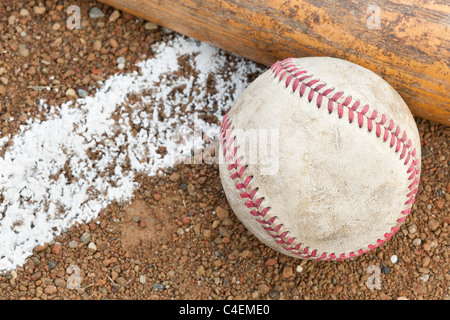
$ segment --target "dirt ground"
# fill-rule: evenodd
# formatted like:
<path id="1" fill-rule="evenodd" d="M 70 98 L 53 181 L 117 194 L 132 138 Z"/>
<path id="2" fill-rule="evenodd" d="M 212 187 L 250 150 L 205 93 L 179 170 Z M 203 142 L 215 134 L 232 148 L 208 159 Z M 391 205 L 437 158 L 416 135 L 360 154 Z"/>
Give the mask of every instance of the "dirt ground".
<path id="1" fill-rule="evenodd" d="M 174 299 L 315 300 L 347 299 L 356 300 L 369 299 L 448 300 L 450 292 L 449 253 L 450 209 L 449 153 L 450 127 L 416 118 L 422 142 L 422 167 L 420 189 L 412 212 L 399 232 L 386 244 L 359 258 L 337 262 L 319 262 L 289 258 L 265 246 L 246 230 L 230 209 L 221 186 L 217 165 L 200 164 L 190 165 L 184 164 L 164 169 L 167 174 L 160 176 L 137 175 L 140 188 L 136 190 L 131 204 L 112 203 L 96 218 L 84 224 L 77 224 L 45 245 L 36 247 L 24 265 L 0 275 L 0 299 L 9 300 L 53 299 L 90 300 L 101 299 L 136 300 L 153 299 L 170 300 Z M 14 135 L 28 119 L 45 118 L 36 106 L 41 98 L 56 106 L 75 98 L 81 88 L 91 95 L 98 87 L 97 80 L 105 79 L 116 73 L 137 70 L 131 62 L 120 71 L 117 67 L 117 57 L 124 56 L 126 61 L 139 62 L 151 56 L 151 44 L 165 40 L 165 31 L 160 27 L 155 28 L 144 21 L 121 12 L 118 16 L 113 8 L 94 1 L 71 1 L 69 5 L 78 5 L 81 10 L 82 30 L 71 30 L 66 27 L 68 1 L 23 1 L 1 1 L 0 8 L 0 137 Z M 105 14 L 104 18 L 90 18 L 89 12 L 95 5 Z M 375 286 L 374 278 L 379 278 L 379 287 Z M 60 90 L 44 90 L 49 86 Z"/>

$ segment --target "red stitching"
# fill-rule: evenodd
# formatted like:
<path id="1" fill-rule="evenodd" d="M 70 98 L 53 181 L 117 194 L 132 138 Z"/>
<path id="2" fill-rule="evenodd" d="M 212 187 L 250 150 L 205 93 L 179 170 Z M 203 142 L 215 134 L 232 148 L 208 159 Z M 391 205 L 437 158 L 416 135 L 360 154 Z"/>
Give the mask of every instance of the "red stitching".
<path id="1" fill-rule="evenodd" d="M 375 128 L 375 134 L 377 138 L 382 138 L 383 143 L 389 141 L 389 145 L 397 153 L 402 152 L 399 156 L 400 161 L 405 158 L 404 165 L 408 167 L 409 181 L 413 181 L 408 188 L 407 200 L 404 204 L 410 207 L 401 212 L 401 216 L 396 222 L 402 223 L 410 213 L 418 190 L 420 168 L 418 167 L 419 161 L 416 157 L 417 152 L 415 148 L 411 151 L 412 142 L 404 131 L 400 139 L 401 129 L 392 119 L 388 120 L 385 114 L 381 114 L 373 109 L 369 117 L 370 106 L 366 104 L 358 111 L 360 103 L 357 99 L 350 108 L 352 97 L 347 95 L 341 104 L 337 101 L 343 97 L 344 92 L 335 92 L 331 98 L 327 96 L 336 89 L 332 88 L 325 88 L 325 84 L 317 84 L 319 80 L 307 80 L 313 76 L 307 74 L 307 70 L 300 70 L 292 61 L 292 57 L 282 61 L 278 61 L 269 68 L 281 83 L 286 76 L 285 83 L 286 88 L 292 83 L 292 91 L 295 92 L 299 87 L 299 94 L 302 98 L 308 88 L 310 90 L 307 97 L 310 103 L 316 97 L 315 105 L 320 109 L 325 96 L 328 100 L 327 107 L 330 114 L 337 110 L 338 117 L 342 118 L 347 109 L 349 124 L 353 123 L 356 112 L 358 125 L 361 129 L 366 122 L 369 133 Z M 319 254 L 316 248 L 310 251 L 310 247 L 303 247 L 302 243 L 295 243 L 295 237 L 289 237 L 289 230 L 283 230 L 284 224 L 275 222 L 278 217 L 274 216 L 266 219 L 266 215 L 270 210 L 270 206 L 259 209 L 264 200 L 264 196 L 253 200 L 259 188 L 249 189 L 248 187 L 253 177 L 248 175 L 242 182 L 241 180 L 248 166 L 241 164 L 243 157 L 240 156 L 227 166 L 231 179 L 240 181 L 235 185 L 237 190 L 244 190 L 240 195 L 242 199 L 250 199 L 244 204 L 250 209 L 250 213 L 263 227 L 272 238 L 286 250 L 303 258 L 313 258 L 326 261 L 347 259 L 359 256 L 380 246 L 392 237 L 395 233 L 399 231 L 399 227 L 392 227 L 390 232 L 383 235 L 383 239 L 378 239 L 376 243 L 368 245 L 366 251 L 362 248 L 355 252 L 351 252 L 347 255 L 343 253 L 338 257 L 333 253 L 323 252 Z M 227 113 L 223 119 L 220 131 L 220 141 L 227 163 L 236 156 L 238 146 L 231 147 L 236 143 L 234 138 L 230 139 L 231 133 L 231 120 Z M 337 103 L 337 109 L 333 104 Z M 318 91 L 324 89 L 322 93 Z"/>

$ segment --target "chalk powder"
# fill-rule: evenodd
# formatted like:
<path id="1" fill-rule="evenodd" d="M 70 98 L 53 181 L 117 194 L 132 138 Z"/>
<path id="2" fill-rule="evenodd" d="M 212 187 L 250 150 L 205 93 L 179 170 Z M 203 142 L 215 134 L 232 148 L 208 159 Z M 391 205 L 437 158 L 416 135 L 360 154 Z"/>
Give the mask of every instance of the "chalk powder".
<path id="1" fill-rule="evenodd" d="M 13 269 L 24 264 L 36 245 L 51 242 L 54 237 L 78 222 L 86 222 L 94 218 L 112 201 L 126 202 L 131 200 L 133 192 L 138 186 L 134 178 L 137 171 L 155 176 L 159 168 L 171 167 L 183 155 L 190 155 L 192 147 L 190 143 L 180 144 L 179 136 L 192 136 L 193 127 L 201 128 L 208 137 L 215 137 L 218 133 L 218 124 L 209 124 L 198 116 L 207 113 L 214 115 L 221 121 L 223 112 L 229 109 L 247 85 L 247 74 L 262 73 L 261 68 L 252 62 L 228 54 L 216 48 L 180 35 L 172 35 L 169 42 L 157 44 L 153 49 L 155 57 L 137 64 L 141 71 L 128 74 L 117 74 L 106 80 L 94 96 L 63 104 L 59 107 L 49 106 L 42 100 L 39 108 L 48 114 L 46 121 L 31 120 L 20 128 L 20 132 L 12 138 L 5 137 L 0 140 L 0 150 L 12 139 L 12 146 L 7 148 L 0 160 L 0 272 Z M 186 57 L 197 76 L 184 77 L 178 60 L 181 56 Z M 207 79 L 210 73 L 215 78 L 213 94 L 206 90 Z M 163 157 L 156 151 L 163 146 L 167 153 Z M 203 139 L 199 136 L 196 145 L 202 145 Z M 128 171 L 122 170 L 126 165 L 132 169 Z M 187 106 L 185 110 L 181 110 L 182 104 Z"/>

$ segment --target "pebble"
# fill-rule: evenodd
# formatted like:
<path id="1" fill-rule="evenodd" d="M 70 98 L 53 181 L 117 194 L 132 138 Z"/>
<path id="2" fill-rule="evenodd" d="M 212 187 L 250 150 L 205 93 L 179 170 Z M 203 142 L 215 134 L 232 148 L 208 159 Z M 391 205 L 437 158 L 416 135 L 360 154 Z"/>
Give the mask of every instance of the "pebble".
<path id="1" fill-rule="evenodd" d="M 421 243 L 421 239 L 419 238 L 415 238 L 412 243 L 414 244 L 412 245 L 419 246 Z"/>
<path id="2" fill-rule="evenodd" d="M 191 221 L 190 220 L 186 215 L 182 215 L 181 220 L 183 224 L 185 224 L 189 225 Z"/>
<path id="3" fill-rule="evenodd" d="M 268 286 L 265 284 L 260 284 L 258 287 L 258 288 L 261 293 L 261 294 L 265 295 L 270 292 L 270 290 L 269 286 Z"/>
<path id="4" fill-rule="evenodd" d="M 217 207 L 216 207 L 215 211 L 219 219 L 223 220 L 227 218 L 228 218 L 229 214 L 228 210 L 225 209 L 219 206 Z"/>
<path id="5" fill-rule="evenodd" d="M 164 286 L 161 284 L 157 283 L 156 282 L 153 286 L 154 289 L 160 291 L 164 289 Z"/>
<path id="6" fill-rule="evenodd" d="M 428 267 L 431 261 L 431 258 L 429 256 L 425 256 L 422 262 L 422 266 L 426 268 L 427 267 Z"/>
<path id="7" fill-rule="evenodd" d="M 387 274 L 389 274 L 390 270 L 391 269 L 387 266 L 382 265 L 381 269 L 382 273 Z"/>
<path id="8" fill-rule="evenodd" d="M 110 16 L 108 20 L 110 21 L 108 22 L 113 22 L 117 20 L 120 16 L 120 12 L 117 10 L 115 10 Z"/>
<path id="9" fill-rule="evenodd" d="M 179 180 L 180 178 L 180 174 L 176 172 L 172 173 L 169 177 L 169 180 L 173 182 L 175 182 Z"/>
<path id="10" fill-rule="evenodd" d="M 105 16 L 101 9 L 97 7 L 92 7 L 89 12 L 89 17 L 93 19 L 101 18 L 105 17 Z"/>
<path id="11" fill-rule="evenodd" d="M 146 22 L 144 25 L 144 28 L 147 30 L 154 30 L 158 28 L 158 25 L 154 23 L 150 22 Z"/>
<path id="12" fill-rule="evenodd" d="M 397 255 L 392 255 L 390 258 L 391 263 L 395 264 L 396 262 L 397 264 L 398 259 Z"/>
<path id="13" fill-rule="evenodd" d="M 119 63 L 117 66 L 119 70 L 123 70 L 125 68 L 125 64 L 123 63 Z"/>
<path id="14" fill-rule="evenodd" d="M 292 266 L 285 266 L 283 269 L 282 276 L 287 279 L 293 277 L 294 275 Z"/>
<path id="15" fill-rule="evenodd" d="M 88 96 L 89 93 L 85 90 L 81 88 L 80 88 L 78 89 L 77 90 L 77 94 L 80 98 L 84 98 Z"/>
<path id="16" fill-rule="evenodd" d="M 439 199 L 435 201 L 435 204 L 437 208 L 441 210 L 443 209 L 445 204 L 445 200 L 443 199 Z"/>
<path id="17" fill-rule="evenodd" d="M 25 44 L 20 44 L 18 47 L 18 54 L 23 57 L 28 57 L 30 52 L 29 51 L 26 46 Z"/>
<path id="18" fill-rule="evenodd" d="M 44 294 L 45 293 L 48 295 L 52 295 L 56 293 L 57 293 L 57 289 L 56 286 L 52 285 L 47 285 L 44 290 Z"/>
<path id="19" fill-rule="evenodd" d="M 146 284 L 146 277 L 142 275 L 140 275 L 139 278 L 140 283 L 144 284 L 145 282 Z"/>
<path id="20" fill-rule="evenodd" d="M 73 240 L 69 242 L 69 247 L 72 248 L 76 248 L 78 245 L 77 241 Z"/>
<path id="21" fill-rule="evenodd" d="M 300 265 L 299 264 L 296 268 L 296 272 L 301 273 L 303 271 L 303 267 Z"/>
<path id="22" fill-rule="evenodd" d="M 93 251 L 96 251 L 97 249 L 96 245 L 94 244 L 96 243 L 90 242 L 88 246 L 88 250 L 89 249 Z"/>
<path id="23" fill-rule="evenodd" d="M 408 232 L 411 234 L 413 234 L 417 232 L 417 230 L 415 226 L 413 225 L 409 227 L 408 228 Z"/>
<path id="24" fill-rule="evenodd" d="M 127 60 L 123 57 L 119 57 L 116 59 L 116 63 L 119 64 L 124 64 L 126 61 Z"/>
<path id="25" fill-rule="evenodd" d="M 66 90 L 65 95 L 68 97 L 77 97 L 76 91 L 74 89 L 70 88 Z"/>
<path id="26" fill-rule="evenodd" d="M 127 282 L 127 280 L 126 279 L 122 277 L 118 277 L 115 281 L 120 285 L 122 285 L 122 286 L 126 284 Z"/>
<path id="27" fill-rule="evenodd" d="M 439 226 L 439 222 L 435 219 L 431 219 L 428 223 L 428 228 L 432 231 L 436 231 Z"/>
<path id="28" fill-rule="evenodd" d="M 272 258 L 268 259 L 265 263 L 266 266 L 272 266 L 276 264 L 277 262 L 277 258 Z"/>
<path id="29" fill-rule="evenodd" d="M 430 275 L 426 274 L 421 276 L 418 278 L 424 282 L 427 282 L 429 280 L 429 276 Z"/>
<path id="30" fill-rule="evenodd" d="M 87 243 L 90 241 L 91 235 L 89 232 L 85 232 L 85 234 L 84 232 L 80 238 L 80 242 L 82 242 L 86 244 Z"/>
<path id="31" fill-rule="evenodd" d="M 40 15 L 44 14 L 46 12 L 46 8 L 42 6 L 35 6 L 33 9 L 34 13 Z"/>
<path id="32" fill-rule="evenodd" d="M 93 49 L 96 51 L 100 51 L 102 47 L 102 42 L 99 40 L 95 40 L 93 44 Z"/>
<path id="33" fill-rule="evenodd" d="M 20 16 L 23 17 L 27 17 L 29 15 L 29 11 L 27 9 L 23 8 L 22 8 L 19 13 Z"/>
<path id="34" fill-rule="evenodd" d="M 60 254 L 60 253 L 62 249 L 62 245 L 59 243 L 55 243 L 52 249 L 52 253 L 56 254 L 56 255 Z"/>
<path id="35" fill-rule="evenodd" d="M 57 262 L 55 260 L 51 260 L 47 262 L 47 266 L 51 269 L 49 270 L 53 270 L 57 265 Z"/>

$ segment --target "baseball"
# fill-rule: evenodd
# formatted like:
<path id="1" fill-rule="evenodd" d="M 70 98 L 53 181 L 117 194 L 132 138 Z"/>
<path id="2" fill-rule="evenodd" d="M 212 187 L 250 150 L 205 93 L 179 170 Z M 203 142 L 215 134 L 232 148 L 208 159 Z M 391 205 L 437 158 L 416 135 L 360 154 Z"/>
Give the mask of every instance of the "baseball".
<path id="1" fill-rule="evenodd" d="M 412 114 L 400 96 L 386 81 L 370 70 L 345 60 L 326 57 L 290 58 L 276 63 L 249 85 L 223 119 L 220 131 L 221 160 L 219 164 L 220 175 L 224 191 L 231 208 L 247 229 L 268 246 L 289 256 L 305 259 L 328 260 L 340 260 L 359 256 L 382 245 L 395 234 L 410 213 L 418 189 L 421 161 L 420 137 Z"/>

